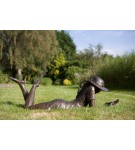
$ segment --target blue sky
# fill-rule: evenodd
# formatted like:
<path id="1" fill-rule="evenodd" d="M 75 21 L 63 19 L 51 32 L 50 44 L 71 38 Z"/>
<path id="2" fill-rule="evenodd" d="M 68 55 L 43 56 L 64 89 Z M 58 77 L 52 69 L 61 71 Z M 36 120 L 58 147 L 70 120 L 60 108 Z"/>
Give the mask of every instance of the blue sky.
<path id="1" fill-rule="evenodd" d="M 70 35 L 73 39 L 75 44 L 76 44 L 77 48 L 77 50 L 82 50 L 89 47 L 89 44 L 96 45 L 99 43 L 103 45 L 103 47 L 102 52 L 106 52 L 115 56 L 117 55 L 121 55 L 127 52 L 131 52 L 134 48 L 135 50 L 135 30 L 68 30 L 68 31 Z"/>

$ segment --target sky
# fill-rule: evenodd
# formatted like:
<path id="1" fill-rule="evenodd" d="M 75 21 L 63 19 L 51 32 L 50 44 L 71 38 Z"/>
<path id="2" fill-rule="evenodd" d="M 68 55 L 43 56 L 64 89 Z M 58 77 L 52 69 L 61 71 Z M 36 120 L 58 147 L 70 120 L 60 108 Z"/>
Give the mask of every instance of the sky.
<path id="1" fill-rule="evenodd" d="M 99 44 L 98 43 L 102 44 L 103 47 L 102 52 L 107 52 L 107 53 L 115 56 L 119 55 L 123 55 L 123 54 L 132 52 L 133 48 L 135 51 L 135 30 L 68 30 L 69 33 L 73 40 L 76 45 L 77 49 L 77 51 L 80 51 L 84 49 L 89 47 L 90 44 L 95 45 Z"/>

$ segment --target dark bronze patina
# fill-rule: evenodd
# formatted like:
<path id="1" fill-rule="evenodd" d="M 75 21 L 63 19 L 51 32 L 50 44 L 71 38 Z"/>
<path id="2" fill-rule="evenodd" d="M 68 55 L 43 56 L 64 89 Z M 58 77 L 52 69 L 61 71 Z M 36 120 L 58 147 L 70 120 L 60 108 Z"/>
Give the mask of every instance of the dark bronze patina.
<path id="1" fill-rule="evenodd" d="M 79 90 L 77 95 L 75 99 L 71 101 L 67 101 L 62 99 L 55 99 L 51 101 L 47 102 L 40 103 L 38 104 L 34 104 L 35 91 L 38 86 L 40 81 L 38 80 L 35 82 L 29 92 L 27 90 L 25 86 L 25 82 L 24 81 L 20 81 L 14 78 L 10 77 L 11 80 L 17 83 L 20 87 L 23 94 L 24 99 L 25 101 L 24 108 L 35 109 L 45 109 L 60 108 L 64 108 L 66 109 L 76 107 L 80 107 L 87 106 L 89 105 L 90 107 L 95 106 L 95 98 L 96 100 L 95 94 L 101 91 L 101 90 L 106 91 L 108 91 L 108 89 L 104 87 L 104 82 L 101 78 L 97 77 L 93 77 L 92 79 L 86 81 L 85 84 L 83 84 L 82 88 Z"/>
<path id="2" fill-rule="evenodd" d="M 115 100 L 111 102 L 106 102 L 105 105 L 108 106 L 113 106 L 119 103 L 119 99 L 118 99 L 116 100 Z"/>

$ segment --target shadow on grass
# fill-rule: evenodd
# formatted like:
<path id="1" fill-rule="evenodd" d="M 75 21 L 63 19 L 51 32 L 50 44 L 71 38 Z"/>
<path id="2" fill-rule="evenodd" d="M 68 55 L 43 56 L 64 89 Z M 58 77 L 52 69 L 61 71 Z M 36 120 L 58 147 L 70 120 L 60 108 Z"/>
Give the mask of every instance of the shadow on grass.
<path id="1" fill-rule="evenodd" d="M 4 102 L 0 102 L 0 104 L 5 105 L 9 105 L 16 106 L 22 108 L 24 108 L 24 105 L 22 104 L 17 104 L 10 101 L 6 101 Z"/>
<path id="2" fill-rule="evenodd" d="M 65 88 L 70 89 L 74 89 L 78 90 L 79 85 L 72 85 L 70 86 L 62 86 Z"/>
<path id="3" fill-rule="evenodd" d="M 107 88 L 112 91 L 134 91 L 135 93 L 135 87 L 133 86 L 108 86 Z"/>

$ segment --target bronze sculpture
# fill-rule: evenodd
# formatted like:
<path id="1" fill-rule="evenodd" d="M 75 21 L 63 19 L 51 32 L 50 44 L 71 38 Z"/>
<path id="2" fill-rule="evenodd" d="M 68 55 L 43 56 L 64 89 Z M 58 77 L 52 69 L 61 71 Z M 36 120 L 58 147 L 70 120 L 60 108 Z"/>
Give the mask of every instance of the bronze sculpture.
<path id="1" fill-rule="evenodd" d="M 117 99 L 111 102 L 106 102 L 105 105 L 108 106 L 113 106 L 119 103 L 119 99 Z"/>
<path id="2" fill-rule="evenodd" d="M 77 95 L 75 99 L 71 101 L 66 101 L 62 99 L 55 99 L 51 101 L 47 102 L 40 103 L 38 104 L 34 104 L 35 91 L 38 86 L 40 81 L 38 80 L 35 82 L 29 92 L 27 90 L 25 86 L 25 82 L 24 81 L 20 81 L 12 77 L 10 77 L 11 80 L 17 83 L 20 87 L 24 97 L 25 105 L 24 103 L 24 108 L 35 109 L 49 109 L 49 110 L 53 108 L 64 108 L 66 109 L 76 107 L 80 107 L 87 106 L 89 105 L 90 107 L 95 106 L 95 94 L 100 92 L 101 90 L 104 91 L 108 91 L 108 89 L 104 87 L 104 81 L 99 77 L 94 77 L 89 80 L 87 80 L 80 90 L 79 90 Z"/>

